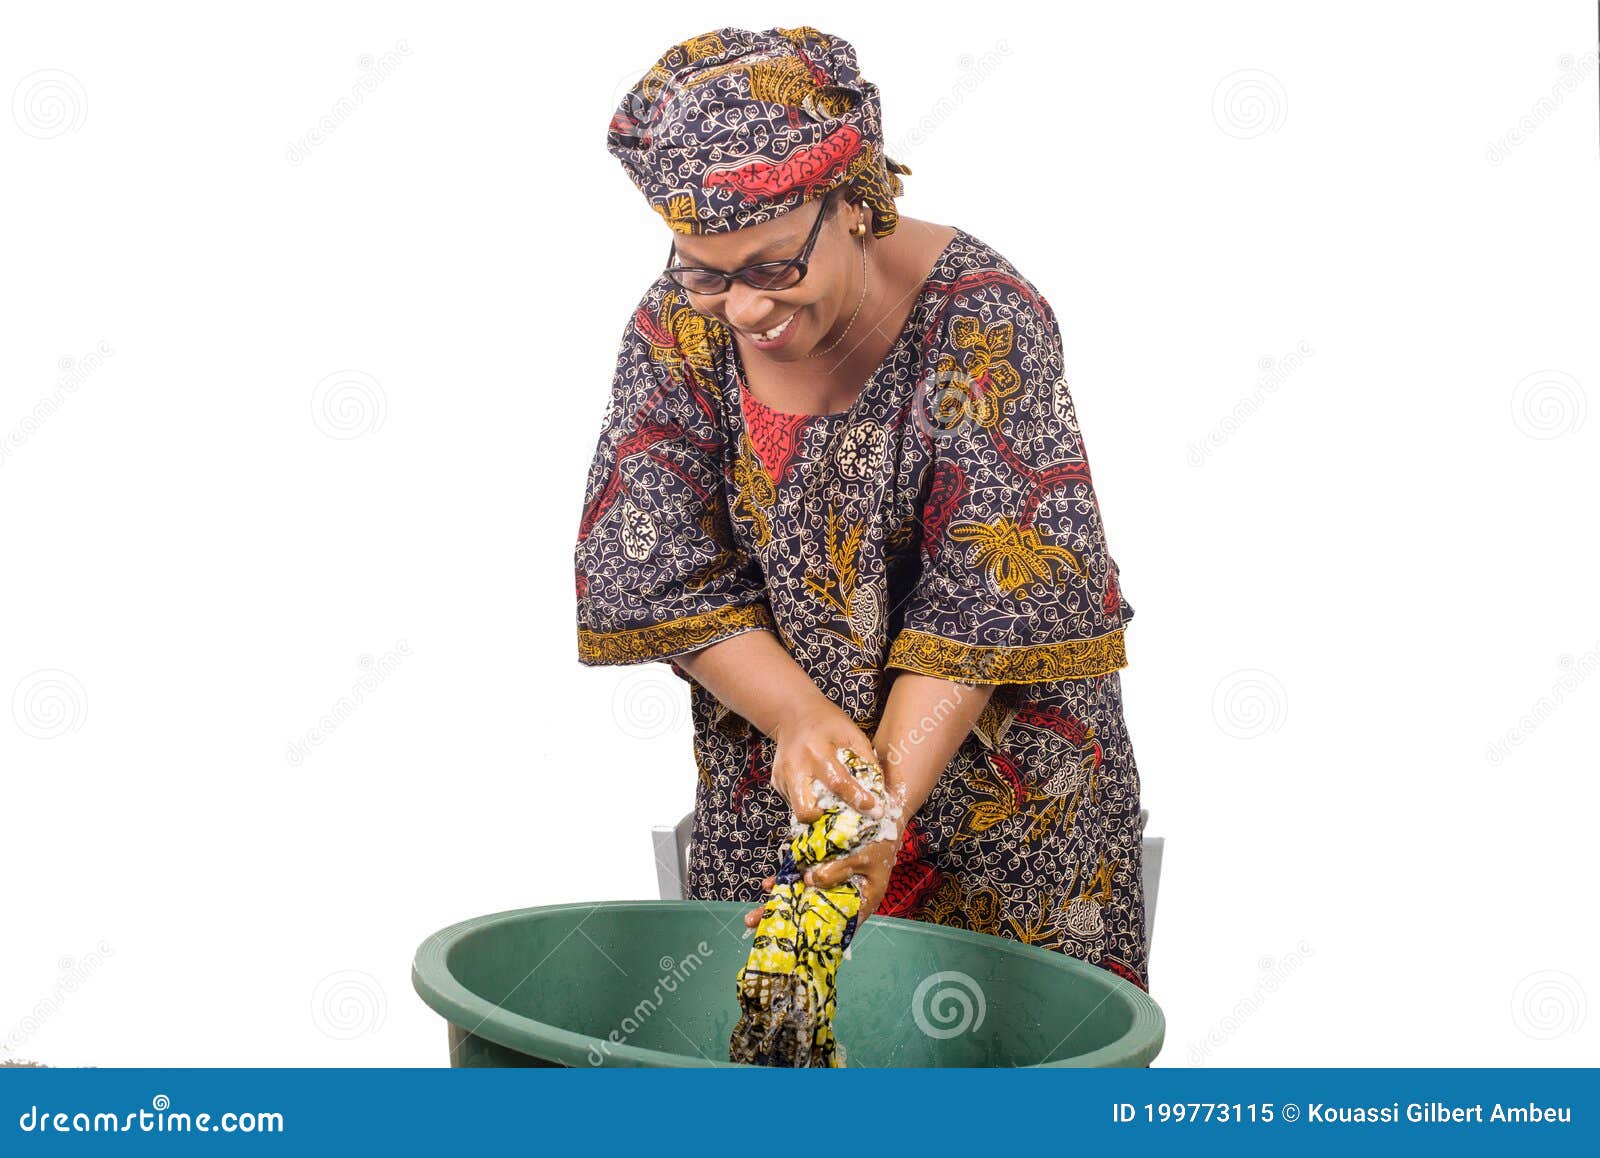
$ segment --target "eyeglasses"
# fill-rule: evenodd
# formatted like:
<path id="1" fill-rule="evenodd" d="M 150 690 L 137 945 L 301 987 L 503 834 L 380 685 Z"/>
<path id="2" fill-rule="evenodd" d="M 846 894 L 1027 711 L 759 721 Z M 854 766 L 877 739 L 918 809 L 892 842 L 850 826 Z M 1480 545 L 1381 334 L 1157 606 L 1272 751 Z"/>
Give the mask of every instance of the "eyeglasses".
<path id="1" fill-rule="evenodd" d="M 731 272 L 701 267 L 676 266 L 676 244 L 674 239 L 666 273 L 679 286 L 693 293 L 711 295 L 727 292 L 735 277 L 754 288 L 770 290 L 789 288 L 799 283 L 806 275 L 809 257 L 818 237 L 832 194 L 831 190 L 821 198 L 821 205 L 804 247 L 796 257 L 787 260 L 756 263 Z"/>

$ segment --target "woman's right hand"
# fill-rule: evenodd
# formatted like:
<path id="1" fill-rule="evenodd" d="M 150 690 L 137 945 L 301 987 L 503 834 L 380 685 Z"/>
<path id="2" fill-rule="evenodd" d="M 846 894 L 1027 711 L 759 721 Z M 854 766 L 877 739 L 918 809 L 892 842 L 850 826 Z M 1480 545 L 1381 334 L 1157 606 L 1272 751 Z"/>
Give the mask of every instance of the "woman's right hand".
<path id="1" fill-rule="evenodd" d="M 806 706 L 781 719 L 771 733 L 776 744 L 771 782 L 800 822 L 808 824 L 822 815 L 812 780 L 821 780 L 835 795 L 867 815 L 879 818 L 884 814 L 878 798 L 866 788 L 837 760 L 836 749 L 846 746 L 868 761 L 878 762 L 872 742 L 840 707 L 825 699 L 818 704 Z M 759 922 L 765 905 L 755 907 L 745 915 L 745 925 L 753 929 Z M 772 875 L 762 881 L 762 888 L 770 892 L 776 882 Z"/>
<path id="2" fill-rule="evenodd" d="M 771 781 L 801 824 L 808 824 L 821 816 L 813 780 L 820 780 L 838 797 L 862 813 L 877 818 L 884 814 L 879 800 L 836 758 L 839 747 L 849 748 L 866 761 L 878 763 L 872 742 L 843 710 L 830 701 L 820 697 L 817 703 L 805 706 L 781 719 L 771 733 L 776 744 Z"/>

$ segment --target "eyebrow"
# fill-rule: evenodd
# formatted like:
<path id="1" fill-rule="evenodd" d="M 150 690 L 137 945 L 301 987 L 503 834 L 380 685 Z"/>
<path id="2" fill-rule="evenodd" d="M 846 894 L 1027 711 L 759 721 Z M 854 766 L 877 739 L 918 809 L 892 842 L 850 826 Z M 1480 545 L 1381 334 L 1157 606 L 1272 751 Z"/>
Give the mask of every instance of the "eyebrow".
<path id="1" fill-rule="evenodd" d="M 727 268 L 736 269 L 756 262 L 765 255 L 772 255 L 775 251 L 780 254 L 788 254 L 802 243 L 805 235 L 801 234 L 798 238 L 783 240 L 775 240 L 747 251 L 736 260 L 736 264 Z M 702 264 L 683 251 L 680 244 L 677 249 L 678 258 L 682 264 L 693 266 Z"/>

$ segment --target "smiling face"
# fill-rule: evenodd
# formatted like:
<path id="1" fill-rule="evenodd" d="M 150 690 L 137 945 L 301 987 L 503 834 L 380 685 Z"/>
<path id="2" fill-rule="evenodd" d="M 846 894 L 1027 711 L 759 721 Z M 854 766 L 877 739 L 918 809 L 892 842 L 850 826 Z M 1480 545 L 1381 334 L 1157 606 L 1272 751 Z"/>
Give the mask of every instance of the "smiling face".
<path id="1" fill-rule="evenodd" d="M 757 289 L 736 278 L 725 292 L 708 295 L 686 291 L 692 308 L 738 331 L 748 344 L 773 361 L 797 361 L 828 341 L 830 333 L 844 326 L 862 292 L 862 238 L 852 237 L 848 230 L 862 220 L 870 226 L 870 209 L 848 198 L 848 186 L 827 199 L 826 207 L 819 198 L 768 222 L 727 233 L 675 237 L 676 264 L 732 271 L 758 262 L 787 260 L 800 255 L 823 207 L 827 212 L 809 257 L 806 275 L 795 285 L 781 289 Z M 769 348 L 759 337 L 790 320 L 775 345 Z"/>

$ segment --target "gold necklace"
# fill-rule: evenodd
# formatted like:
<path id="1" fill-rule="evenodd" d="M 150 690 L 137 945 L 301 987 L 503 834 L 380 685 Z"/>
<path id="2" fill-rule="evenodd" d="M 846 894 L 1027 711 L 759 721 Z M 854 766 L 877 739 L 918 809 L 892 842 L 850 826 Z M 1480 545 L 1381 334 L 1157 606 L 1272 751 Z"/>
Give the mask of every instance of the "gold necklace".
<path id="1" fill-rule="evenodd" d="M 865 237 L 865 231 L 862 232 L 861 240 L 863 289 L 855 311 L 845 329 L 834 342 L 824 349 L 810 353 L 807 357 L 815 358 L 829 352 L 838 345 L 849 332 L 864 303 L 867 289 L 867 257 Z"/>

